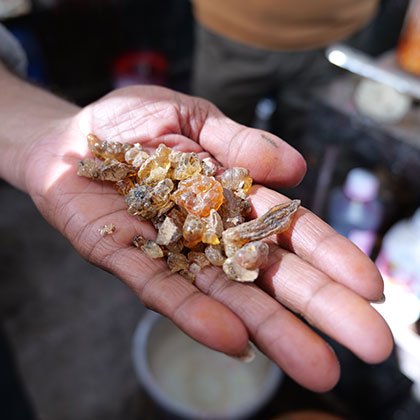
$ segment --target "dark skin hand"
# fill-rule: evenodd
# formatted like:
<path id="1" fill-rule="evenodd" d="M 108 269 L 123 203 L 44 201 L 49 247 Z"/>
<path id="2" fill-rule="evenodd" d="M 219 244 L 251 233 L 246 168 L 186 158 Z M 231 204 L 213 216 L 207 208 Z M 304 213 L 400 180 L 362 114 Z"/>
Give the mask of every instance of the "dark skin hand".
<path id="1" fill-rule="evenodd" d="M 29 193 L 45 218 L 61 232 L 84 258 L 114 274 L 130 287 L 146 306 L 168 317 L 193 338 L 216 350 L 232 355 L 243 355 L 250 339 L 289 375 L 305 387 L 318 391 L 326 391 L 335 385 L 339 377 L 339 365 L 333 350 L 316 331 L 303 322 L 301 318 L 347 347 L 363 360 L 370 363 L 382 362 L 392 351 L 392 338 L 387 324 L 368 302 L 379 300 L 383 295 L 383 283 L 375 265 L 349 241 L 342 237 L 315 215 L 303 208 L 299 209 L 290 230 L 271 240 L 270 262 L 254 284 L 242 284 L 228 280 L 219 267 L 207 267 L 200 272 L 194 285 L 180 276 L 169 272 L 164 261 L 150 259 L 132 245 L 132 237 L 138 233 L 153 239 L 156 233 L 149 223 L 143 222 L 128 214 L 124 200 L 110 184 L 94 182 L 76 175 L 78 161 L 89 156 L 85 136 L 91 132 L 103 139 L 134 143 L 139 142 L 150 150 L 162 143 L 179 150 L 197 152 L 202 156 L 209 155 L 226 167 L 238 166 L 247 167 L 256 183 L 250 194 L 254 217 L 262 214 L 271 207 L 289 199 L 267 187 L 276 185 L 291 186 L 299 182 L 305 173 L 306 165 L 299 153 L 274 135 L 237 124 L 223 115 L 209 102 L 156 87 L 130 87 L 112 93 L 82 110 L 72 107 L 65 108 L 51 130 L 42 130 L 16 154 L 27 163 L 23 168 L 1 170 L 10 182 Z M 97 229 L 112 222 L 117 228 L 114 234 L 102 237 Z"/>

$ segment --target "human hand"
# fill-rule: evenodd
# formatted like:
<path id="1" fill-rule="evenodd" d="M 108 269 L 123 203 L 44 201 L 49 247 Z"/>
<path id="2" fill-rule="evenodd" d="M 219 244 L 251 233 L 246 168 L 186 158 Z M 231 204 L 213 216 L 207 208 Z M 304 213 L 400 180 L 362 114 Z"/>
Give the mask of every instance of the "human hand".
<path id="1" fill-rule="evenodd" d="M 366 362 L 380 362 L 388 356 L 392 347 L 391 335 L 384 321 L 368 303 L 382 298 L 383 290 L 382 280 L 374 264 L 350 242 L 337 234 L 327 225 L 308 210 L 300 208 L 290 230 L 272 240 L 269 264 L 261 271 L 259 279 L 253 284 L 237 283 L 227 279 L 219 267 L 207 267 L 198 274 L 195 284 L 191 284 L 182 277 L 169 272 L 164 261 L 150 259 L 132 245 L 132 238 L 139 233 L 151 239 L 156 233 L 149 223 L 143 222 L 128 214 L 124 200 L 111 185 L 94 182 L 76 175 L 78 161 L 89 156 L 85 136 L 91 132 L 103 139 L 124 142 L 139 142 L 146 148 L 156 148 L 161 142 L 176 149 L 211 155 L 225 167 L 238 166 L 247 167 L 257 185 L 252 188 L 250 196 L 254 217 L 262 214 L 274 205 L 288 199 L 265 186 L 270 185 L 292 186 L 300 181 L 306 169 L 303 159 L 296 151 L 272 134 L 238 125 L 224 116 L 209 102 L 156 87 L 132 87 L 113 92 L 60 123 L 53 133 L 39 137 L 28 149 L 25 182 L 26 188 L 44 216 L 67 238 L 84 258 L 110 272 L 125 282 L 146 306 L 172 319 L 182 330 L 205 345 L 231 355 L 241 355 L 250 339 L 289 375 L 305 387 L 322 392 L 335 385 L 339 376 L 339 364 L 330 346 L 295 314 L 300 315 L 312 325 L 347 347 Z M 98 228 L 112 222 L 116 227 L 115 234 L 103 237 L 99 234 Z"/>

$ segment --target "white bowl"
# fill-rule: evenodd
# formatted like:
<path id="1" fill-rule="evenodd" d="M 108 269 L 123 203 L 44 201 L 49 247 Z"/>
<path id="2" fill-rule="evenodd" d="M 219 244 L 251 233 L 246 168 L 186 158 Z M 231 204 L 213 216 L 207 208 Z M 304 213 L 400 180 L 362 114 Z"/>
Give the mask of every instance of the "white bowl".
<path id="1" fill-rule="evenodd" d="M 191 339 L 167 319 L 149 310 L 136 327 L 133 342 L 133 359 L 135 371 L 139 381 L 152 398 L 168 413 L 186 419 L 225 419 L 234 420 L 245 419 L 254 415 L 266 405 L 278 388 L 283 377 L 282 371 L 272 362 L 256 349 L 256 356 L 252 362 L 245 363 L 210 349 Z"/>

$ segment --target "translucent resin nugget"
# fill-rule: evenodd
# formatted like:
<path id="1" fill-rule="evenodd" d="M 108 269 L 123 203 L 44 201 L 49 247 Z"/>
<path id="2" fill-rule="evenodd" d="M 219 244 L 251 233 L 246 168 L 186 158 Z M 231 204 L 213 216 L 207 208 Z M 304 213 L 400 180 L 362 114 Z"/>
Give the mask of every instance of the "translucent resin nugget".
<path id="1" fill-rule="evenodd" d="M 170 271 L 178 273 L 193 283 L 196 276 L 205 266 L 221 266 L 228 278 L 241 282 L 251 282 L 258 278 L 260 268 L 268 261 L 269 247 L 263 239 L 288 229 L 301 203 L 297 200 L 275 206 L 258 218 L 246 221 L 250 208 L 247 195 L 252 185 L 252 180 L 247 169 L 238 167 L 222 170 L 209 158 L 202 160 L 197 154 L 176 151 L 162 144 L 151 154 L 147 153 L 138 142 L 134 145 L 101 140 L 93 134 L 87 136 L 88 147 L 95 158 L 80 161 L 77 174 L 98 181 L 113 182 L 119 194 L 123 195 L 128 208 L 128 213 L 142 220 L 150 221 L 157 230 L 156 240 L 150 240 L 136 234 L 132 243 L 151 259 L 165 258 Z M 100 232 L 104 236 L 110 232 Z"/>

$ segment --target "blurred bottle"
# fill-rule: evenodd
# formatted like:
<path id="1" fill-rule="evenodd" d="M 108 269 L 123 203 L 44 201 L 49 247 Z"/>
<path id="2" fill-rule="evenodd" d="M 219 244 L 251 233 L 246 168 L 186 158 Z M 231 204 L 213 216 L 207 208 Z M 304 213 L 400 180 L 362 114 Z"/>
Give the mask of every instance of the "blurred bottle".
<path id="1" fill-rule="evenodd" d="M 420 298 L 420 207 L 411 218 L 402 220 L 398 222 L 388 230 L 383 239 L 381 248 L 376 263 L 381 272 L 391 280 L 405 287 L 409 291 Z"/>
<path id="2" fill-rule="evenodd" d="M 416 75 L 420 75 L 420 0 L 411 0 L 406 14 L 405 21 L 397 47 L 397 59 L 400 66 L 405 70 Z"/>
<path id="3" fill-rule="evenodd" d="M 327 219 L 329 223 L 337 232 L 353 241 L 358 247 L 368 255 L 371 254 L 376 242 L 377 232 L 384 218 L 384 207 L 379 198 L 379 189 L 380 185 L 379 180 L 372 172 L 362 168 L 353 168 L 347 175 L 344 185 L 332 190 L 329 199 L 327 213 Z"/>

